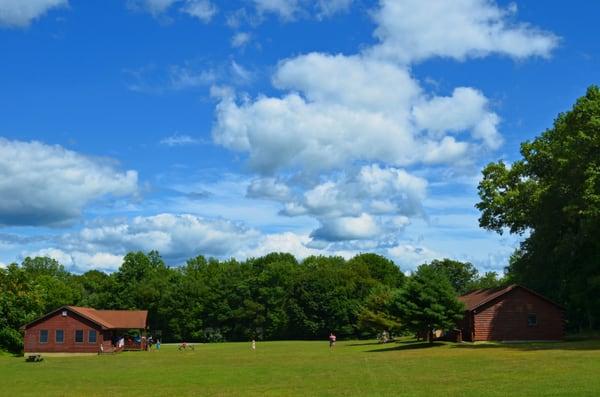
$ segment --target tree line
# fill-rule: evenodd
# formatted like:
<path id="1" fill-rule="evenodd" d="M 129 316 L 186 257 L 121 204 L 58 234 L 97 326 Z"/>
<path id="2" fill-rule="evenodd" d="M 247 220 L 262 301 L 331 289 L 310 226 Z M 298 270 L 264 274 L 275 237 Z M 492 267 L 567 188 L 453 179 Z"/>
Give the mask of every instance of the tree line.
<path id="1" fill-rule="evenodd" d="M 21 326 L 63 305 L 87 306 L 99 309 L 144 309 L 149 311 L 149 326 L 151 331 L 160 333 L 163 341 L 195 341 L 208 342 L 248 340 L 254 338 L 266 340 L 289 339 L 321 339 L 334 331 L 340 338 L 360 338 L 371 337 L 384 330 L 397 333 L 425 331 L 430 328 L 449 328 L 462 314 L 462 308 L 455 297 L 469 289 L 497 285 L 502 282 L 492 273 L 480 276 L 473 265 L 446 259 L 423 265 L 408 277 L 390 259 L 374 254 L 360 254 L 348 260 L 341 257 L 312 256 L 300 261 L 290 254 L 276 253 L 243 261 L 196 257 L 179 267 L 167 266 L 157 251 L 127 253 L 118 271 L 108 274 L 95 269 L 79 275 L 71 273 L 55 260 L 45 257 L 27 258 L 20 264 L 13 263 L 0 271 L 0 346 L 15 351 L 22 348 Z"/>

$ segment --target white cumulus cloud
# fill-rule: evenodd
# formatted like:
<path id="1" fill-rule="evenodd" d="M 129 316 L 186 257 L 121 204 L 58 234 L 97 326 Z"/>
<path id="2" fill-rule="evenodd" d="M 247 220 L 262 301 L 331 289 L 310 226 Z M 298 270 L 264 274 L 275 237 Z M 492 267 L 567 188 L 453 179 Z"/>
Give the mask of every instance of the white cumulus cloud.
<path id="1" fill-rule="evenodd" d="M 361 167 L 356 173 L 348 172 L 338 179 L 328 180 L 318 184 L 298 195 L 292 199 L 288 199 L 282 213 L 289 216 L 306 215 L 321 217 L 359 216 L 365 213 L 381 215 L 401 215 L 414 216 L 421 213 L 422 202 L 426 195 L 427 180 L 414 176 L 401 169 L 389 167 L 384 169 L 378 165 L 374 164 Z"/>
<path id="2" fill-rule="evenodd" d="M 85 156 L 56 145 L 48 145 L 35 141 L 30 142 L 14 141 L 0 138 L 0 224 L 9 225 L 42 225 L 57 224 L 79 217 L 83 208 L 92 201 L 108 195 L 119 196 L 136 194 L 138 177 L 136 170 L 122 171 L 115 168 L 114 164 L 106 160 Z"/>
<path id="3" fill-rule="evenodd" d="M 109 252 L 122 255 L 130 251 L 140 250 L 144 251 L 157 250 L 167 258 L 176 262 L 201 254 L 216 256 L 225 256 L 248 244 L 258 236 L 258 232 L 239 223 L 223 219 L 211 219 L 189 214 L 176 214 L 164 213 L 151 216 L 139 216 L 129 220 L 114 220 L 102 225 L 87 226 L 77 233 L 66 235 L 63 239 L 60 249 L 72 251 L 80 251 L 92 253 L 99 252 Z"/>
<path id="4" fill-rule="evenodd" d="M 285 201 L 291 198 L 291 190 L 287 185 L 278 181 L 274 178 L 259 178 L 251 181 L 247 189 L 247 196 L 251 198 L 266 198 L 278 201 Z"/>
<path id="5" fill-rule="evenodd" d="M 218 10 L 216 6 L 207 0 L 188 0 L 182 8 L 181 10 L 186 13 L 196 18 L 205 23 L 207 23 L 211 21 L 213 17 L 217 14 Z"/>
<path id="6" fill-rule="evenodd" d="M 67 268 L 71 270 L 84 272 L 90 270 L 99 270 L 111 272 L 117 270 L 121 265 L 123 261 L 123 255 L 117 255 L 107 252 L 99 252 L 91 253 L 79 251 L 72 251 L 68 252 L 58 248 L 46 248 L 35 251 L 23 253 L 23 256 L 36 257 L 48 257 L 54 259 Z"/>
<path id="7" fill-rule="evenodd" d="M 358 216 L 350 217 L 324 218 L 321 222 L 321 226 L 311 233 L 311 237 L 317 240 L 334 241 L 353 240 L 370 239 L 374 239 L 381 231 L 375 219 L 369 214 L 364 213 Z"/>
<path id="8" fill-rule="evenodd" d="M 499 118 L 495 113 L 488 111 L 488 99 L 478 90 L 466 87 L 460 87 L 453 90 L 452 96 L 442 97 L 435 97 L 428 101 L 414 106 L 412 111 L 417 128 L 442 135 L 446 132 L 457 132 L 470 130 L 473 138 L 482 140 L 490 149 L 496 149 L 502 144 L 502 139 L 497 129 Z"/>
<path id="9" fill-rule="evenodd" d="M 43 16 L 45 13 L 54 8 L 68 6 L 68 0 L 0 0 L 0 26 L 15 27 L 26 27 L 30 25 L 32 21 Z"/>
<path id="10" fill-rule="evenodd" d="M 433 260 L 442 258 L 448 256 L 424 246 L 407 243 L 405 244 L 399 244 L 388 249 L 387 248 L 386 256 L 390 257 L 397 264 L 403 269 L 415 270 L 420 265 Z"/>
<path id="11" fill-rule="evenodd" d="M 275 86 L 289 91 L 281 97 L 260 97 L 238 101 L 234 96 L 225 95 L 217 106 L 217 121 L 212 132 L 215 142 L 230 149 L 248 153 L 250 165 L 260 172 L 268 173 L 290 167 L 318 170 L 332 169 L 357 161 L 380 161 L 400 166 L 428 163 L 451 163 L 477 153 L 469 147 L 478 142 L 496 148 L 500 139 L 497 132 L 498 116 L 487 108 L 487 100 L 476 90 L 468 88 L 457 89 L 453 95 L 448 97 L 427 96 L 405 68 L 391 63 L 358 56 L 330 55 L 318 52 L 283 61 L 279 66 L 274 77 Z M 423 134 L 424 130 L 439 130 L 437 119 L 441 116 L 431 111 L 441 107 L 440 102 L 447 112 L 461 111 L 454 115 L 443 116 L 454 122 L 440 133 Z M 464 134 L 468 130 L 473 139 L 469 142 Z M 435 151 L 435 156 L 427 155 Z"/>
<path id="12" fill-rule="evenodd" d="M 218 101 L 212 137 L 215 143 L 247 155 L 248 165 L 262 176 L 247 189 L 251 197 L 265 197 L 282 203 L 281 214 L 289 216 L 310 216 L 321 224 L 312 233 L 311 247 L 323 246 L 328 241 L 339 247 L 359 241 L 366 247 L 396 246 L 398 233 L 415 217 L 424 217 L 422 203 L 426 194 L 427 180 L 415 175 L 431 175 L 431 168 L 444 169 L 451 174 L 477 162 L 485 154 L 501 147 L 500 118 L 483 92 L 473 87 L 455 87 L 448 93 L 433 93 L 412 75 L 411 68 L 417 62 L 433 57 L 443 57 L 461 60 L 496 53 L 519 59 L 532 56 L 549 56 L 558 39 L 552 34 L 513 20 L 517 8 L 503 9 L 492 0 L 463 0 L 451 1 L 381 0 L 374 14 L 376 43 L 355 54 L 308 53 L 279 61 L 272 78 L 273 86 L 281 92 L 276 96 L 237 94 L 231 89 L 215 86 L 212 91 Z M 304 9 L 304 1 L 254 0 L 259 10 L 278 13 L 283 19 L 292 19 Z M 403 245 L 404 255 L 418 256 L 427 250 Z M 347 2 L 326 2 L 334 8 L 345 8 Z M 401 247 L 390 253 L 400 254 Z"/>
<path id="13" fill-rule="evenodd" d="M 525 23 L 512 22 L 512 18 L 516 11 L 516 7 L 502 8 L 493 0 L 431 0 L 427 1 L 413 0 L 380 0 L 380 7 L 375 14 L 375 20 L 378 25 L 374 35 L 382 42 L 370 50 L 373 55 L 406 63 L 418 61 L 433 57 L 446 57 L 462 60 L 471 57 L 482 57 L 492 53 L 496 53 L 520 59 L 532 56 L 548 57 L 558 43 L 558 37 Z"/>

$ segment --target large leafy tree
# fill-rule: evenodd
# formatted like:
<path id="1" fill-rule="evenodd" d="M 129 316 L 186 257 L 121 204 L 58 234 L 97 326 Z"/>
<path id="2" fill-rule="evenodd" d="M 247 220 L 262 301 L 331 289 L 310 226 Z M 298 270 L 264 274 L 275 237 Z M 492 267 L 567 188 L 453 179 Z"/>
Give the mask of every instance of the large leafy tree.
<path id="1" fill-rule="evenodd" d="M 483 171 L 483 178 L 478 187 L 481 200 L 476 207 L 481 211 L 480 226 L 501 233 L 507 231 L 525 236 L 520 248 L 512 257 L 508 269 L 508 275 L 511 280 L 522 283 L 567 305 L 572 326 L 597 328 L 600 324 L 600 88 L 591 86 L 585 96 L 579 99 L 571 110 L 558 116 L 552 128 L 547 130 L 534 140 L 522 143 L 520 151 L 522 158 L 509 165 L 501 161 L 487 165 Z"/>
<path id="2" fill-rule="evenodd" d="M 395 305 L 395 314 L 401 319 L 403 328 L 420 335 L 426 335 L 430 342 L 432 341 L 432 334 L 435 329 L 450 330 L 455 328 L 458 321 L 462 318 L 464 310 L 463 304 L 457 300 L 455 291 L 447 277 L 430 266 L 420 266 L 415 273 L 407 281 L 396 296 Z"/>
<path id="3" fill-rule="evenodd" d="M 390 333 L 396 332 L 401 330 L 401 322 L 399 318 L 394 315 L 393 305 L 395 300 L 395 296 L 398 292 L 398 289 L 393 289 L 385 285 L 381 285 L 373 289 L 371 293 L 369 294 L 360 308 L 357 316 L 359 329 L 365 333 L 365 336 L 373 336 L 383 331 Z"/>
<path id="4" fill-rule="evenodd" d="M 99 309 L 106 309 L 117 308 L 115 302 L 114 295 L 116 288 L 116 278 L 98 270 L 90 270 L 83 274 L 75 277 L 75 279 L 81 287 L 82 291 L 82 299 L 80 303 L 83 306 L 87 306 Z"/>
<path id="5" fill-rule="evenodd" d="M 381 283 L 387 286 L 395 288 L 401 287 L 405 279 L 405 276 L 397 265 L 389 259 L 374 253 L 363 253 L 351 258 L 348 262 L 349 266 L 354 268 L 355 272 L 360 273 L 363 278 L 369 278 L 373 279 L 374 283 Z"/>
<path id="6" fill-rule="evenodd" d="M 472 289 L 479 275 L 478 271 L 470 262 L 462 262 L 445 258 L 441 260 L 434 260 L 427 264 L 422 265 L 422 267 L 429 267 L 435 272 L 442 274 L 448 279 L 458 295 L 462 295 Z"/>
<path id="7" fill-rule="evenodd" d="M 509 281 L 504 277 L 499 275 L 495 272 L 486 272 L 482 275 L 481 275 L 476 279 L 470 283 L 470 290 L 484 289 L 491 288 L 495 288 L 506 285 Z"/>

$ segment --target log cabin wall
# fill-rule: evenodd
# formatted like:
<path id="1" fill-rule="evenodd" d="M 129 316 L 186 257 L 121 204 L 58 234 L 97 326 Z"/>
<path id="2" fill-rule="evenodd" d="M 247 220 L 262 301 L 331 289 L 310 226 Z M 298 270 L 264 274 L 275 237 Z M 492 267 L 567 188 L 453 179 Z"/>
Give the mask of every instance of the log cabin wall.
<path id="1" fill-rule="evenodd" d="M 32 324 L 25 330 L 24 345 L 24 353 L 95 353 L 99 351 L 99 346 L 103 341 L 103 333 L 100 326 L 66 309 L 59 311 Z M 75 336 L 76 330 L 83 330 L 83 342 L 75 342 Z M 62 343 L 56 341 L 56 330 L 62 330 L 64 339 Z M 42 330 L 47 330 L 47 342 L 40 342 L 40 335 Z M 96 331 L 96 341 L 91 343 L 89 338 L 90 331 Z M 65 310 L 67 315 L 62 315 Z"/>
<path id="2" fill-rule="evenodd" d="M 502 340 L 561 340 L 564 336 L 564 314 L 562 309 L 548 301 L 522 288 L 517 288 L 489 302 L 473 311 L 473 341 Z"/>

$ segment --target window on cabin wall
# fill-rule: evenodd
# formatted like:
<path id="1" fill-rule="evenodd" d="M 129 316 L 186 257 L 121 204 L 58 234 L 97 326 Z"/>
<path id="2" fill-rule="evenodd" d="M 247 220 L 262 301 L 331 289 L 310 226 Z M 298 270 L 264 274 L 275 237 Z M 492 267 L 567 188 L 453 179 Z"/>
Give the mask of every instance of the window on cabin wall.
<path id="1" fill-rule="evenodd" d="M 96 330 L 89 330 L 88 335 L 88 343 L 96 343 L 97 339 L 97 334 Z"/>
<path id="2" fill-rule="evenodd" d="M 528 326 L 532 327 L 533 326 L 537 326 L 537 315 L 534 313 L 530 313 L 529 315 L 528 313 L 527 322 Z"/>
<path id="3" fill-rule="evenodd" d="M 48 330 L 40 330 L 39 339 L 39 343 L 47 343 L 48 341 Z"/>
<path id="4" fill-rule="evenodd" d="M 83 343 L 84 339 L 84 331 L 82 330 L 75 330 L 75 343 Z"/>
<path id="5" fill-rule="evenodd" d="M 64 330 L 60 329 L 56 329 L 58 330 L 55 330 L 55 342 L 58 343 L 64 343 Z"/>

